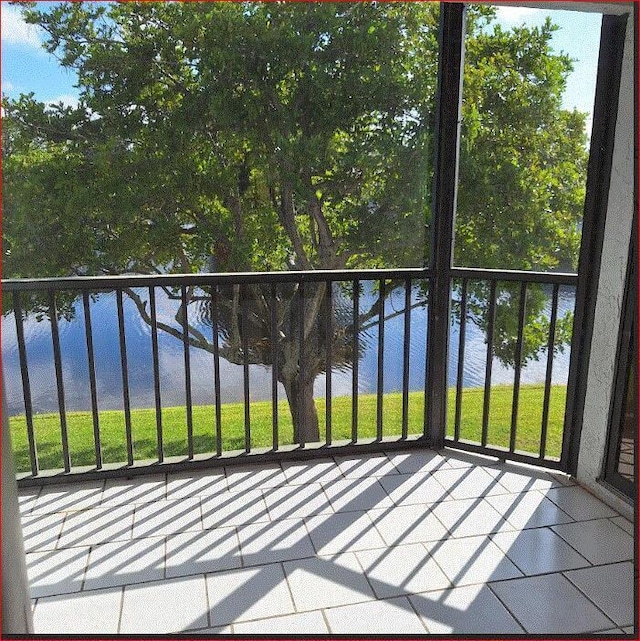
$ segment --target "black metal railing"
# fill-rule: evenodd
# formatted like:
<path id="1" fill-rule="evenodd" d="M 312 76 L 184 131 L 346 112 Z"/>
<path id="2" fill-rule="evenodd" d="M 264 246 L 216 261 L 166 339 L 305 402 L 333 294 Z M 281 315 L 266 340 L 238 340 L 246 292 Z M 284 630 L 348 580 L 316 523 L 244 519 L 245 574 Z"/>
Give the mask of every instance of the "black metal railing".
<path id="1" fill-rule="evenodd" d="M 95 277 L 3 280 L 3 290 L 14 316 L 28 452 L 29 480 L 46 477 L 39 458 L 24 327 L 25 309 L 36 310 L 49 319 L 59 422 L 62 469 L 67 473 L 78 470 L 70 440 L 59 319 L 80 300 L 83 313 L 94 460 L 80 467 L 85 475 L 125 473 L 160 465 L 184 467 L 215 464 L 218 459 L 229 463 L 223 415 L 221 361 L 230 359 L 241 367 L 244 447 L 235 458 L 256 452 L 261 459 L 326 455 L 326 448 L 388 449 L 399 445 L 429 446 L 433 427 L 428 425 L 430 396 L 428 369 L 426 361 L 421 430 L 410 429 L 412 343 L 417 333 L 412 325 L 412 310 L 421 305 L 429 315 L 428 297 L 432 274 L 427 268 L 388 270 L 330 271 Z M 451 289 L 455 296 L 459 341 L 455 387 L 448 392 L 455 395 L 452 430 L 440 425 L 445 445 L 558 468 L 558 456 L 549 455 L 547 437 L 560 287 L 575 287 L 577 275 L 456 268 L 451 270 Z M 119 372 L 113 374 L 121 378 L 126 461 L 105 463 L 99 393 L 96 376 L 95 327 L 92 323 L 91 297 L 103 292 L 115 292 L 118 330 Z M 537 452 L 518 450 L 518 420 L 528 291 L 541 286 L 551 290 L 546 356 L 546 372 Z M 136 460 L 124 301 L 132 297 L 149 328 L 155 426 L 155 459 Z M 490 434 L 494 340 L 499 296 L 506 286 L 519 294 L 513 357 L 514 369 L 510 433 L 506 442 L 493 442 Z M 186 447 L 179 460 L 166 455 L 159 334 L 168 330 L 181 339 L 184 381 Z M 213 359 L 211 377 L 214 411 L 210 425 L 211 446 L 206 453 L 195 445 L 192 388 L 192 359 L 194 347 L 203 346 L 204 337 L 189 324 L 189 305 L 196 299 L 206 315 L 211 337 L 205 344 Z M 466 336 L 470 321 L 484 328 L 487 342 L 481 430 L 476 439 L 463 434 L 462 419 Z M 391 314 L 402 317 L 400 415 L 397 429 L 390 436 L 385 424 L 385 326 L 390 320 L 384 302 L 391 294 L 403 304 Z M 375 409 L 372 430 L 363 436 L 359 407 L 360 393 L 359 364 L 365 330 L 376 326 Z M 256 447 L 252 432 L 251 365 L 258 363 L 270 366 L 271 441 Z M 325 430 L 309 443 L 303 393 L 290 394 L 292 385 L 300 385 L 309 371 L 313 382 L 324 373 L 325 407 L 319 418 Z M 336 440 L 334 375 L 336 371 L 351 371 L 350 434 L 345 438 L 344 424 Z M 293 421 L 293 443 L 283 442 L 279 409 L 282 382 L 290 382 L 287 394 Z M 158 291 L 169 292 L 178 309 L 175 326 L 169 327 L 158 318 Z M 363 307 L 362 288 L 367 282 L 374 293 Z M 488 287 L 488 301 L 477 298 Z M 297 371 L 291 375 L 292 357 Z M 447 362 L 435 364 L 448 370 Z M 290 360 L 282 360 L 285 349 Z"/>
<path id="2" fill-rule="evenodd" d="M 447 445 L 513 460 L 531 463 L 538 461 L 552 467 L 559 467 L 560 451 L 550 455 L 548 451 L 548 436 L 550 404 L 553 375 L 554 355 L 557 345 L 556 329 L 559 311 L 559 296 L 561 287 L 575 291 L 578 275 L 572 274 L 454 268 L 451 272 L 452 278 L 458 282 L 459 300 L 459 341 L 456 370 L 455 403 L 453 433 L 444 438 Z M 517 450 L 519 406 L 526 324 L 527 294 L 533 287 L 550 289 L 549 302 L 548 327 L 546 331 L 546 344 L 543 349 L 546 361 L 537 453 L 531 448 L 525 452 Z M 465 441 L 461 436 L 461 425 L 463 377 L 465 362 L 465 341 L 468 318 L 468 305 L 470 282 L 488 285 L 488 299 L 486 303 L 486 352 L 482 407 L 481 434 L 478 443 Z M 493 364 L 496 359 L 493 347 L 498 293 L 500 283 L 517 297 L 516 331 L 513 346 L 513 379 L 510 422 L 507 442 L 499 445 L 490 442 L 489 438 Z"/>

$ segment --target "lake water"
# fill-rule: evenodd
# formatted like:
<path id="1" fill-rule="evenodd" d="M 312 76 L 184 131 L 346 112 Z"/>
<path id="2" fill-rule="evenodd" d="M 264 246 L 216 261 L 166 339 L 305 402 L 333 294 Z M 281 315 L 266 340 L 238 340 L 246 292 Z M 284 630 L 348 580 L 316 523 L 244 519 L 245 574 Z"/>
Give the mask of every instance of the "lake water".
<path id="1" fill-rule="evenodd" d="M 99 409 L 122 409 L 122 388 L 115 293 L 106 293 L 91 304 Z M 34 412 L 58 411 L 57 392 L 49 322 L 27 318 L 24 327 Z M 82 303 L 76 306 L 76 319 L 59 322 L 67 410 L 90 410 L 90 396 Z M 140 318 L 133 303 L 124 296 L 124 307 L 131 402 L 132 408 L 154 407 L 150 328 Z M 402 312 L 404 305 L 404 293 L 400 291 L 388 298 L 385 305 L 384 392 L 402 391 L 404 320 Z M 162 403 L 164 407 L 185 405 L 184 361 L 182 342 L 163 332 L 159 332 L 159 347 Z M 14 317 L 10 314 L 2 319 L 2 356 L 9 415 L 22 414 L 24 410 Z M 411 390 L 424 389 L 427 314 L 424 305 L 412 308 L 409 383 Z M 486 346 L 483 332 L 472 322 L 467 322 L 463 386 L 468 387 L 483 386 L 485 374 Z M 202 350 L 191 349 L 192 393 L 193 404 L 212 404 L 214 400 L 213 375 L 213 355 Z M 359 335 L 364 347 L 359 363 L 359 393 L 376 393 L 378 328 L 374 325 Z M 243 399 L 242 367 L 221 359 L 221 402 L 237 402 Z M 250 370 L 250 395 L 252 400 L 270 400 L 271 380 L 270 367 L 251 365 Z M 522 384 L 545 382 L 546 353 L 542 352 L 539 360 L 530 362 L 522 371 Z M 350 367 L 332 371 L 332 396 L 351 395 L 352 375 Z M 452 320 L 448 383 L 455 386 L 459 339 L 459 324 Z M 566 384 L 569 361 L 569 347 L 554 357 L 553 383 Z M 176 304 L 162 296 L 158 290 L 158 320 L 175 326 Z M 492 377 L 493 384 L 512 384 L 514 371 L 494 359 Z M 574 288 L 562 287 L 559 299 L 559 316 L 574 309 Z M 316 396 L 324 396 L 324 373 L 316 381 Z M 361 299 L 361 309 L 366 310 L 374 298 L 365 292 Z M 189 320 L 198 325 L 197 310 Z M 280 387 L 279 398 L 285 398 L 284 389 Z M 210 334 L 210 329 L 201 325 L 200 329 Z"/>

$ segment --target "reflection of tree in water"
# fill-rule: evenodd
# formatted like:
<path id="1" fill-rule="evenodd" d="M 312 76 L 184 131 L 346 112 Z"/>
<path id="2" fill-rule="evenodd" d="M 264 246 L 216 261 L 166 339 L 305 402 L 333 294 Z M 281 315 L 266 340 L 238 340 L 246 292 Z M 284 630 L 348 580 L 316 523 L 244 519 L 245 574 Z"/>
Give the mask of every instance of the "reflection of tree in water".
<path id="1" fill-rule="evenodd" d="M 381 309 L 390 292 L 402 285 L 398 283 L 385 285 L 384 299 L 378 291 L 366 292 L 364 283 L 359 283 L 357 324 L 354 317 L 353 283 L 326 284 L 306 281 L 301 287 L 299 283 L 257 284 L 216 286 L 212 295 L 206 295 L 198 288 L 189 289 L 184 300 L 179 290 L 165 290 L 169 297 L 180 302 L 175 317 L 177 326 L 158 321 L 158 328 L 183 341 L 184 303 L 195 307 L 196 322 L 188 322 L 189 345 L 214 354 L 217 329 L 219 356 L 237 365 L 260 365 L 275 368 L 277 379 L 285 389 L 294 427 L 294 440 L 319 441 L 318 416 L 313 394 L 315 379 L 326 371 L 329 358 L 332 370 L 346 370 L 353 366 L 355 345 L 354 328 L 358 326 L 357 357 L 361 358 L 366 346 L 365 338 L 368 331 L 378 324 Z M 134 290 L 127 290 L 145 322 L 151 325 L 152 319 L 146 299 Z M 211 327 L 212 333 L 207 337 L 197 326 Z M 403 309 L 390 313 L 391 317 L 403 312 Z"/>

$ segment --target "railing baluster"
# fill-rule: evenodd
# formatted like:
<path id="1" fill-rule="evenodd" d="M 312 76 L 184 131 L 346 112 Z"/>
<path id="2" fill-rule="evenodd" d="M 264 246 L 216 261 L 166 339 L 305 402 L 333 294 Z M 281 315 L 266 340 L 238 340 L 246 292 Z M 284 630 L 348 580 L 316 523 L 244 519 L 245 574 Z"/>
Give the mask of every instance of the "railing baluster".
<path id="1" fill-rule="evenodd" d="M 487 444 L 488 436 L 488 426 L 490 403 L 491 382 L 493 354 L 493 339 L 495 318 L 496 296 L 496 291 L 497 281 L 493 280 L 490 287 L 490 295 L 488 315 L 487 346 L 483 407 L 482 428 L 481 444 L 484 448 Z"/>
<path id="2" fill-rule="evenodd" d="M 325 438 L 327 446 L 332 443 L 332 370 L 333 326 L 333 284 L 330 280 L 326 286 L 326 303 L 325 326 L 326 357 L 326 361 L 325 422 Z"/>
<path id="3" fill-rule="evenodd" d="M 403 371 L 402 394 L 402 439 L 407 439 L 408 435 L 408 412 L 409 390 L 409 367 L 411 328 L 411 304 L 412 282 L 410 278 L 405 279 L 404 323 L 403 334 L 404 343 L 403 348 Z"/>
<path id="4" fill-rule="evenodd" d="M 377 381 L 377 396 L 376 419 L 376 437 L 378 441 L 382 440 L 383 430 L 383 406 L 384 384 L 384 323 L 385 291 L 386 284 L 383 278 L 379 282 L 379 297 L 380 305 L 378 315 L 378 328 Z"/>
<path id="5" fill-rule="evenodd" d="M 454 426 L 454 441 L 460 441 L 462 395 L 464 371 L 464 363 L 466 336 L 467 296 L 468 282 L 466 278 L 462 280 L 460 314 L 459 339 L 459 344 L 457 368 L 456 391 L 455 419 Z"/>
<path id="6" fill-rule="evenodd" d="M 359 281 L 354 279 L 353 284 L 353 347 L 352 380 L 352 442 L 356 443 L 358 439 L 358 394 L 359 384 L 358 385 L 359 368 Z"/>
<path id="7" fill-rule="evenodd" d="M 425 324 L 425 378 L 423 416 L 423 438 L 429 439 L 430 430 L 429 407 L 428 409 L 429 397 L 429 391 L 431 388 L 431 380 L 429 362 L 429 341 L 433 338 L 429 335 L 430 317 L 434 313 L 433 300 L 434 302 L 433 287 L 432 288 L 433 277 L 428 282 L 427 304 Z"/>
<path id="8" fill-rule="evenodd" d="M 296 409 L 298 420 L 298 443 L 300 447 L 305 447 L 305 438 L 303 420 L 303 405 L 304 401 L 302 392 L 303 386 L 303 378 L 306 376 L 304 358 L 305 342 L 304 330 L 305 326 L 305 289 L 304 282 L 300 282 L 298 292 L 298 321 L 299 325 L 298 334 L 299 341 L 298 352 L 299 356 L 298 365 L 298 400 Z"/>
<path id="9" fill-rule="evenodd" d="M 518 330 L 515 354 L 515 365 L 512 412 L 509 452 L 515 452 L 519 398 L 523 348 L 524 338 L 524 325 L 526 313 L 526 305 L 527 283 L 522 281 L 520 291 Z"/>
<path id="10" fill-rule="evenodd" d="M 251 446 L 250 400 L 249 373 L 248 310 L 248 290 L 246 285 L 242 285 L 240 290 L 241 302 L 241 332 L 242 336 L 243 368 L 244 411 L 245 429 L 245 451 L 249 454 Z"/>
<path id="11" fill-rule="evenodd" d="M 128 465 L 133 465 L 133 452 L 132 433 L 129 384 L 128 377 L 127 355 L 123 306 L 122 289 L 117 289 L 116 294 L 119 335 L 121 362 L 121 369 L 123 392 L 123 398 L 125 425 L 127 456 Z"/>
<path id="12" fill-rule="evenodd" d="M 181 286 L 181 320 L 183 336 L 183 348 L 185 375 L 185 389 L 186 411 L 188 459 L 193 459 L 194 455 L 193 424 L 192 390 L 191 383 L 191 373 L 190 354 L 189 333 L 186 285 Z"/>
<path id="13" fill-rule="evenodd" d="M 157 442 L 157 454 L 158 462 L 163 462 L 164 458 L 162 413 L 159 362 L 158 332 L 157 323 L 157 311 L 155 291 L 155 287 L 150 285 L 149 292 L 151 323 L 152 357 L 153 365 L 154 391 Z"/>
<path id="14" fill-rule="evenodd" d="M 87 352 L 92 416 L 96 469 L 102 469 L 102 462 L 101 439 L 99 425 L 99 418 L 97 402 L 97 389 L 95 369 L 92 328 L 89 295 L 85 290 L 82 295 L 85 326 L 85 333 Z"/>
<path id="15" fill-rule="evenodd" d="M 33 476 L 38 476 L 38 461 L 36 441 L 33 420 L 33 414 L 32 401 L 25 342 L 23 322 L 23 313 L 20 298 L 20 294 L 17 291 L 13 293 L 14 316 L 16 325 L 17 341 L 21 375 L 25 410 L 25 414 L 31 471 Z"/>
<path id="16" fill-rule="evenodd" d="M 278 450 L 279 445 L 278 424 L 278 340 L 277 313 L 277 287 L 275 283 L 271 283 L 270 318 L 271 350 L 272 372 L 272 388 L 271 392 L 272 398 L 272 445 L 274 451 Z"/>
<path id="17" fill-rule="evenodd" d="M 215 408 L 216 454 L 221 457 L 222 452 L 221 403 L 220 367 L 219 346 L 218 306 L 218 286 L 211 286 L 211 308 L 212 330 L 213 349 L 214 365 L 214 384 Z"/>
<path id="18" fill-rule="evenodd" d="M 67 421 L 65 405 L 65 399 L 59 335 L 55 294 L 54 290 L 49 290 L 48 294 L 49 310 L 49 316 L 51 324 L 51 330 L 53 349 L 54 361 L 61 431 L 61 442 L 64 468 L 65 472 L 69 472 L 71 468 L 71 464 L 68 440 Z"/>
<path id="19" fill-rule="evenodd" d="M 547 359 L 544 396 L 541 429 L 541 438 L 539 459 L 544 459 L 546 452 L 547 437 L 551 384 L 552 376 L 556 326 L 558 308 L 559 284 L 553 285 L 552 299 L 552 303 L 548 342 L 547 347 Z"/>

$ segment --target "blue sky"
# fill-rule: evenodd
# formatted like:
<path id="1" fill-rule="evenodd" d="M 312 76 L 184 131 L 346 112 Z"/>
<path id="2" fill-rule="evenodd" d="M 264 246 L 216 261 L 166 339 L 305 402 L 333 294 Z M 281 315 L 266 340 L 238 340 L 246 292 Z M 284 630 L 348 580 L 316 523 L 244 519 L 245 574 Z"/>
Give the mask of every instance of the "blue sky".
<path id="1" fill-rule="evenodd" d="M 41 46 L 42 35 L 35 27 L 25 24 L 21 19 L 19 9 L 3 1 L 1 5 L 1 41 L 2 47 L 1 70 L 2 94 L 15 98 L 21 93 L 34 92 L 37 99 L 46 102 L 62 102 L 66 104 L 75 104 L 78 91 L 74 86 L 75 76 L 59 65 L 55 58 L 45 52 Z M 498 8 L 499 21 L 506 27 L 521 25 L 541 25 L 547 15 L 551 15 L 553 21 L 561 27 L 552 40 L 555 51 L 563 51 L 576 60 L 574 73 L 570 76 L 564 99 L 564 106 L 592 113 L 600 27 L 600 15 L 593 13 L 582 13 L 570 11 L 553 11 L 545 9 L 530 9 L 515 6 Z"/>

